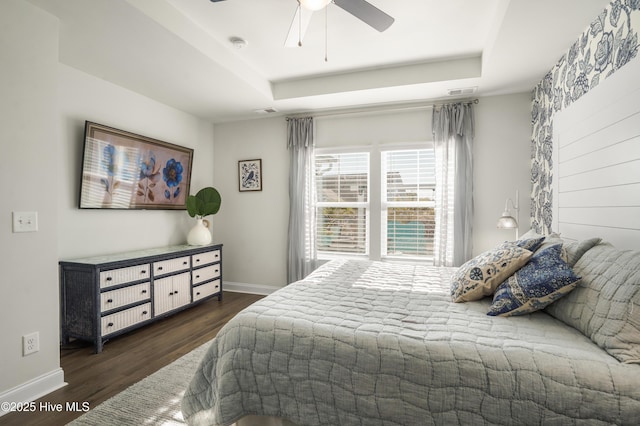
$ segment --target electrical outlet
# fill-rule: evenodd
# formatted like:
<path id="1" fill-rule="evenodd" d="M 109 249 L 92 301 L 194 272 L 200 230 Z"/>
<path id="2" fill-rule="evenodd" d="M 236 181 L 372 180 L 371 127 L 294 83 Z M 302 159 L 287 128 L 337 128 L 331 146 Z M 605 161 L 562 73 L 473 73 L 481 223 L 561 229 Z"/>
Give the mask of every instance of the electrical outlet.
<path id="1" fill-rule="evenodd" d="M 35 332 L 23 336 L 23 356 L 25 356 L 39 351 L 39 332 Z"/>

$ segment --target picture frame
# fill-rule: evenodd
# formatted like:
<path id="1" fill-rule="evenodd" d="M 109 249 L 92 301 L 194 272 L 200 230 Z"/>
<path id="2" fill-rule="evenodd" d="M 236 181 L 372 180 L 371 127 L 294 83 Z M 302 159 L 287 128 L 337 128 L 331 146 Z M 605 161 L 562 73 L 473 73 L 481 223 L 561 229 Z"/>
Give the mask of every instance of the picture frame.
<path id="1" fill-rule="evenodd" d="M 262 163 L 261 159 L 254 159 L 250 160 L 242 160 L 238 162 L 238 168 L 239 190 L 241 192 L 258 191 L 262 191 Z"/>
<path id="2" fill-rule="evenodd" d="M 193 149 L 92 122 L 86 120 L 85 128 L 79 202 L 79 209 L 132 209 L 185 210 L 190 188 L 193 156 Z"/>

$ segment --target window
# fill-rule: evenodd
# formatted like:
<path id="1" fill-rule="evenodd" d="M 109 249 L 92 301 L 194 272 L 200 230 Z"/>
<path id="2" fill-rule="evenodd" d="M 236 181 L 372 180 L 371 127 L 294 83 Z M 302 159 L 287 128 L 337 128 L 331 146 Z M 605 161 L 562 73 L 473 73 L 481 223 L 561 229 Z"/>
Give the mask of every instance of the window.
<path id="1" fill-rule="evenodd" d="M 368 200 L 369 190 L 369 152 L 355 152 L 353 153 L 338 153 L 316 154 L 315 159 L 317 204 L 317 248 L 319 253 L 333 253 L 368 254 L 368 218 L 369 204 Z"/>
<path id="2" fill-rule="evenodd" d="M 388 258 L 430 259 L 433 254 L 433 242 L 435 225 L 434 206 L 435 175 L 434 171 L 435 163 L 433 147 L 420 148 L 392 149 L 375 149 L 349 152 L 317 150 L 315 157 L 317 204 L 317 249 L 320 256 L 344 254 L 367 256 L 373 259 Z"/>
<path id="3" fill-rule="evenodd" d="M 435 159 L 433 149 L 413 149 L 403 150 L 385 151 L 381 153 L 382 197 L 382 234 L 387 236 L 382 242 L 382 257 L 432 257 L 435 225 L 434 202 L 435 180 Z"/>

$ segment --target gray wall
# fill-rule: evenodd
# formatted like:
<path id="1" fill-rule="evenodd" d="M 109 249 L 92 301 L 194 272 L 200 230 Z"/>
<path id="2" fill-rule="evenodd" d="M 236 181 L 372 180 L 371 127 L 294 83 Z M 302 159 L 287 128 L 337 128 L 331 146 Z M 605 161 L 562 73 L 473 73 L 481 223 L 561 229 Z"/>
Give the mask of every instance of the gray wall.
<path id="1" fill-rule="evenodd" d="M 58 22 L 47 14 L 25 2 L 14 0 L 0 1 L 0 59 L 1 63 L 0 94 L 0 136 L 3 152 L 0 180 L 2 187 L 0 207 L 0 258 L 2 274 L 0 288 L 0 357 L 2 361 L 0 379 L 0 401 L 3 392 L 34 378 L 45 376 L 48 384 L 61 385 L 61 372 L 59 368 L 57 244 L 57 202 L 59 194 L 59 178 L 57 134 L 57 92 Z M 38 233 L 12 233 L 12 211 L 38 211 Z M 40 332 L 40 352 L 22 357 L 22 335 L 36 331 Z"/>
<path id="2" fill-rule="evenodd" d="M 288 153 L 286 149 L 286 121 L 280 117 L 215 125 L 214 180 L 224 199 L 221 211 L 214 219 L 214 239 L 225 244 L 225 282 L 246 290 L 269 292 L 286 284 L 286 267 L 288 204 Z M 503 210 L 506 198 L 515 196 L 516 189 L 521 193 L 521 232 L 528 230 L 530 179 L 530 94 L 521 94 L 482 98 L 476 107 L 476 137 L 474 143 L 474 183 L 475 207 L 473 252 L 477 254 L 490 248 L 499 242 L 515 238 L 515 231 L 496 229 L 495 225 Z M 431 109 L 385 113 L 349 114 L 324 117 L 320 116 L 316 121 L 316 139 L 318 146 L 349 146 L 426 141 L 431 140 L 430 119 Z M 241 160 L 262 158 L 264 173 L 263 191 L 258 193 L 240 193 L 237 188 L 237 162 Z"/>
<path id="3" fill-rule="evenodd" d="M 0 241 L 0 260 L 2 267 L 0 310 L 0 370 L 0 401 L 18 401 L 44 394 L 63 384 L 63 373 L 59 366 L 59 308 L 58 259 L 184 243 L 193 221 L 184 211 L 125 211 L 77 210 L 84 120 L 88 120 L 116 127 L 194 149 L 192 189 L 213 185 L 213 124 L 58 63 L 58 20 L 30 4 L 20 0 L 3 0 L 0 5 L 0 58 L 2 65 L 0 84 L 0 115 L 2 119 L 0 137 L 4 154 L 0 175 L 2 183 Z M 12 211 L 38 211 L 39 231 L 32 233 L 11 233 L 11 215 Z M 38 331 L 40 336 L 40 352 L 22 357 L 22 335 Z"/>
<path id="4" fill-rule="evenodd" d="M 64 259 L 75 257 L 104 254 L 172 244 L 183 244 L 193 221 L 185 211 L 149 210 L 78 210 L 79 179 L 82 156 L 84 120 L 92 121 L 179 145 L 194 148 L 194 153 L 191 192 L 195 193 L 199 188 L 213 184 L 213 125 L 180 111 L 60 63 L 57 72 L 59 76 L 59 133 L 57 139 L 60 149 L 58 164 L 62 170 L 58 194 L 59 231 L 58 256 Z"/>

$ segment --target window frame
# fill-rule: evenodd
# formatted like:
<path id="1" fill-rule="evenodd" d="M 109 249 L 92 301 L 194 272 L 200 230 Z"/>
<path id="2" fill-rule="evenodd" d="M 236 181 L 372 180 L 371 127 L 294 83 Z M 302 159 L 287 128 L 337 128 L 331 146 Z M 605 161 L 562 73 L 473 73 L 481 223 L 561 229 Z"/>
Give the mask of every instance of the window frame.
<path id="1" fill-rule="evenodd" d="M 390 207 L 403 208 L 417 208 L 426 207 L 435 209 L 435 199 L 428 201 L 389 201 L 386 199 L 387 191 L 387 177 L 384 172 L 382 164 L 383 154 L 388 152 L 415 151 L 429 149 L 434 149 L 434 143 L 429 141 L 416 144 L 387 144 L 379 147 L 380 153 L 380 170 L 379 175 L 381 184 L 380 193 L 380 229 L 381 236 L 380 243 L 380 258 L 383 260 L 406 261 L 429 262 L 433 262 L 433 254 L 424 256 L 422 255 L 396 255 L 387 253 L 387 243 L 388 211 Z M 434 170 L 435 168 L 435 152 L 434 154 Z M 435 195 L 435 181 L 433 191 Z"/>
<path id="2" fill-rule="evenodd" d="M 382 173 L 382 153 L 388 151 L 396 151 L 426 149 L 435 147 L 433 141 L 422 141 L 418 142 L 399 142 L 342 147 L 329 146 L 325 147 L 316 147 L 314 155 L 314 169 L 315 167 L 315 156 L 321 155 L 359 153 L 369 153 L 368 187 L 367 202 L 361 203 L 344 203 L 345 208 L 349 204 L 358 207 L 365 206 L 367 212 L 366 221 L 365 254 L 359 254 L 321 251 L 318 247 L 317 252 L 319 260 L 328 260 L 340 258 L 346 258 L 380 260 L 394 262 L 417 263 L 421 264 L 433 262 L 433 256 L 396 256 L 383 254 L 386 244 L 387 233 L 383 231 L 383 208 L 386 215 L 389 203 L 385 200 L 387 194 L 382 194 L 383 187 L 387 184 L 382 182 L 387 179 Z M 335 203 L 318 202 L 316 198 L 314 208 L 333 206 Z M 416 207 L 422 207 L 419 202 L 405 202 L 405 204 L 416 204 Z"/>
<path id="3" fill-rule="evenodd" d="M 370 258 L 371 245 L 370 241 L 371 219 L 370 215 L 371 209 L 371 167 L 372 161 L 369 147 L 354 147 L 328 148 L 316 148 L 314 154 L 314 170 L 316 167 L 316 157 L 320 155 L 329 155 L 356 154 L 363 153 L 368 155 L 367 188 L 366 202 L 321 202 L 316 199 L 314 207 L 316 210 L 316 216 L 318 217 L 317 209 L 326 207 L 349 208 L 365 208 L 365 242 L 364 253 L 334 252 L 323 251 L 318 247 L 318 243 L 316 242 L 316 248 L 319 260 L 329 260 L 339 258 L 349 258 L 366 259 Z M 319 239 L 319 235 L 315 240 Z"/>

